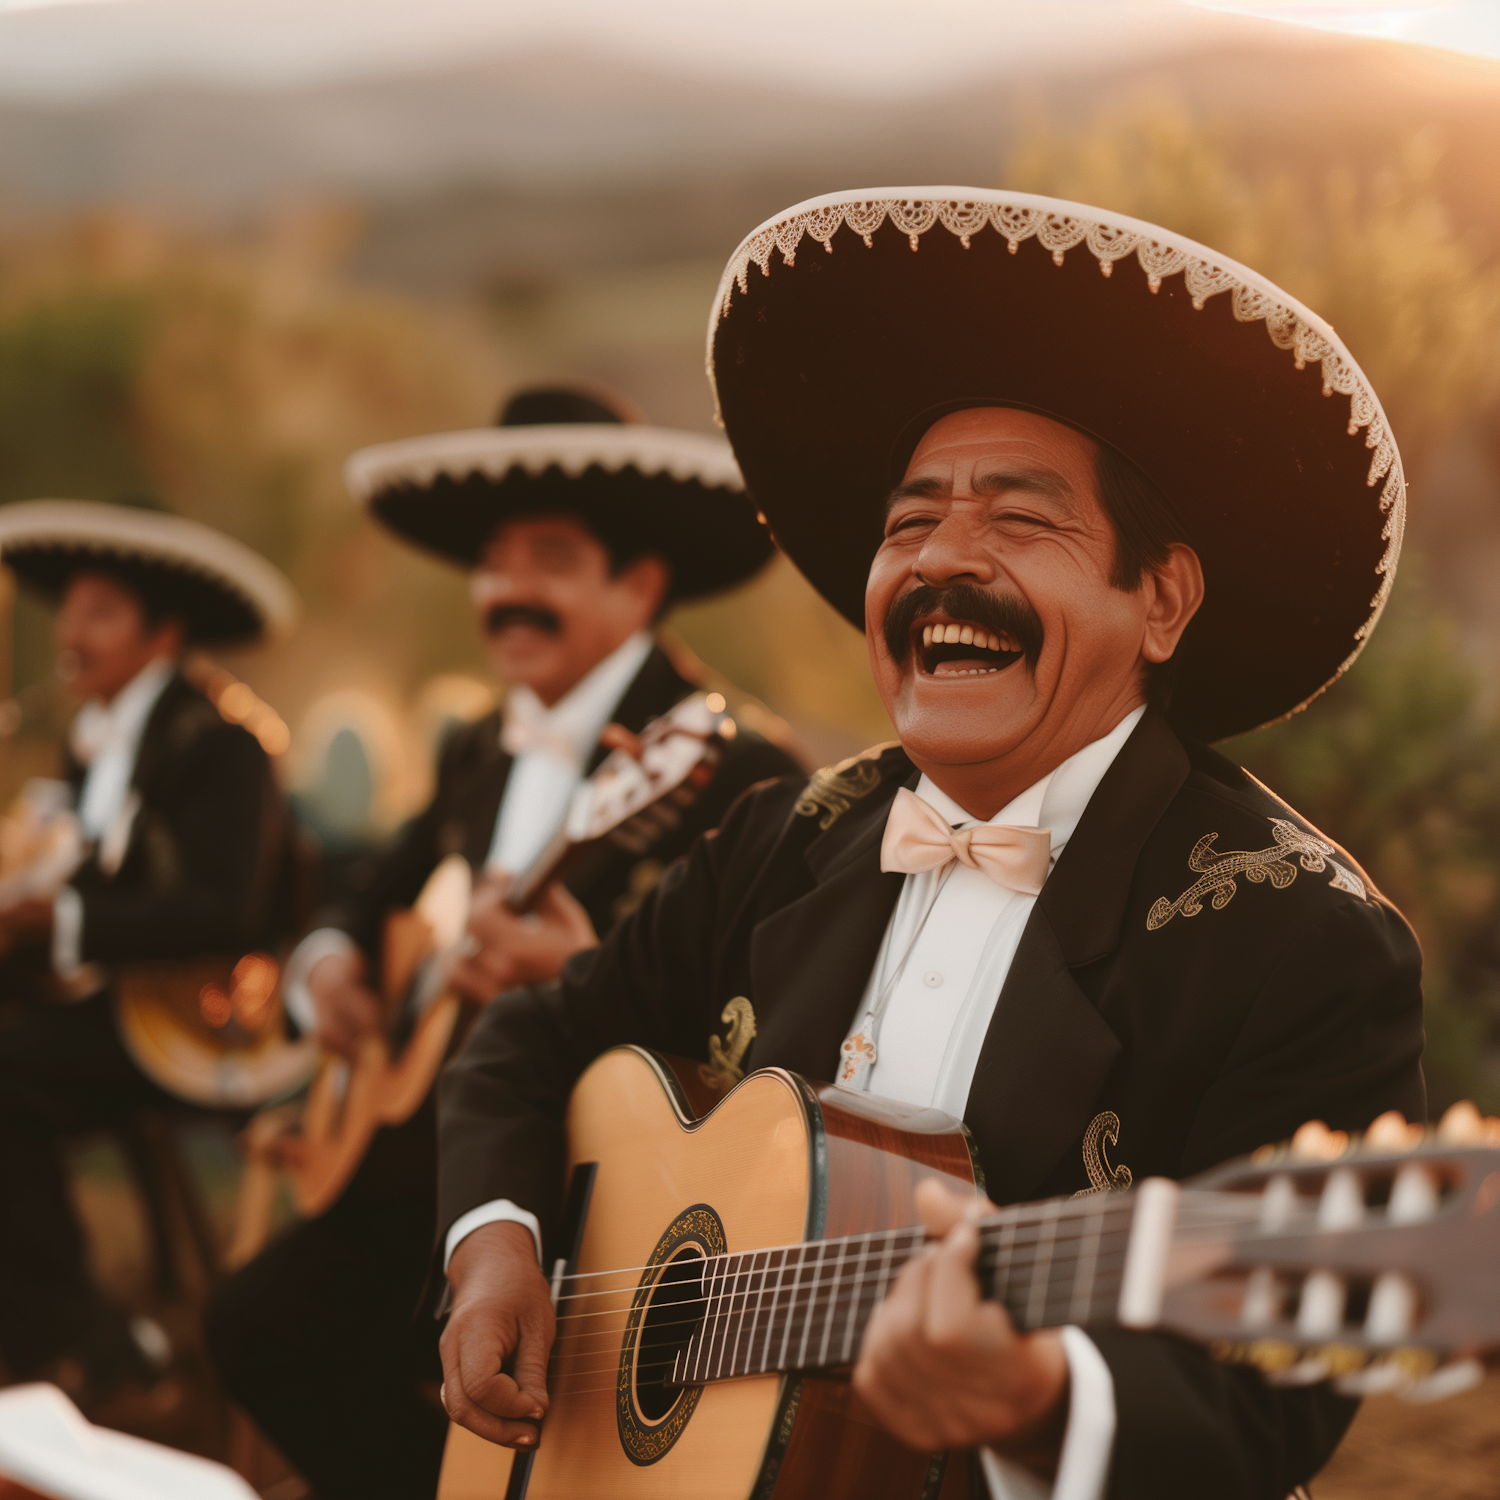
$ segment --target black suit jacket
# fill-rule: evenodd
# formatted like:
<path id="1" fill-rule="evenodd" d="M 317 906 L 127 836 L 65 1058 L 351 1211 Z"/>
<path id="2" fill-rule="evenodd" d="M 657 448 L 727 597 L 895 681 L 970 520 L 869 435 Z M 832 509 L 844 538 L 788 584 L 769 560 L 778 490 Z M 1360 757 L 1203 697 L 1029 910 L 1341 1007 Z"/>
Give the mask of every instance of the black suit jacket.
<path id="1" fill-rule="evenodd" d="M 477 873 L 487 857 L 513 757 L 500 747 L 501 711 L 454 731 L 441 751 L 435 793 L 428 807 L 404 827 L 393 846 L 376 859 L 350 899 L 328 910 L 317 925 L 337 927 L 349 933 L 373 963 L 378 963 L 384 919 L 390 911 L 412 905 L 435 866 L 450 853 L 462 853 Z M 729 746 L 713 780 L 675 828 L 643 854 L 633 855 L 613 847 L 578 867 L 565 883 L 587 911 L 598 933 L 606 933 L 641 899 L 669 864 L 687 849 L 698 834 L 715 826 L 733 801 L 751 785 L 797 772 L 795 761 L 764 739 L 742 731 Z M 636 733 L 697 688 L 681 675 L 661 648 L 654 648 L 616 706 L 611 719 Z M 593 771 L 609 752 L 601 745 L 592 754 L 586 770 Z"/>
<path id="2" fill-rule="evenodd" d="M 287 813 L 265 751 L 247 730 L 224 720 L 208 699 L 179 675 L 172 678 L 159 696 L 143 732 L 131 786 L 141 799 L 121 862 L 112 874 L 101 867 L 96 853 L 92 853 L 70 881 L 83 898 L 82 956 L 85 961 L 154 960 L 217 954 L 236 956 L 272 941 L 270 926 L 288 830 Z M 69 757 L 65 773 L 77 793 L 85 769 Z"/>
<path id="3" fill-rule="evenodd" d="M 1107 1108 L 1121 1119 L 1117 1158 L 1136 1175 L 1183 1176 L 1289 1135 L 1308 1117 L 1358 1129 L 1388 1107 L 1422 1119 L 1420 954 L 1411 930 L 1353 863 L 1261 785 L 1213 751 L 1183 743 L 1149 710 L 1105 776 L 1032 911 L 980 1053 L 965 1113 L 993 1199 L 1005 1204 L 1089 1187 L 1081 1146 L 1090 1119 Z M 904 877 L 879 872 L 880 838 L 895 789 L 918 779 L 904 753 L 896 747 L 838 773 L 762 789 L 743 800 L 597 953 L 576 957 L 558 983 L 515 992 L 491 1006 L 440 1089 L 440 1233 L 470 1207 L 506 1196 L 555 1224 L 563 1150 L 561 1118 L 573 1080 L 598 1052 L 627 1041 L 702 1059 L 729 997 L 749 996 L 759 1023 L 747 1066 L 783 1065 L 818 1080 L 830 1078 Z M 1110 1495 L 1280 1498 L 1324 1463 L 1355 1409 L 1326 1390 L 1280 1391 L 1167 1335 L 1090 1329 L 1113 1370 L 1118 1417 Z"/>

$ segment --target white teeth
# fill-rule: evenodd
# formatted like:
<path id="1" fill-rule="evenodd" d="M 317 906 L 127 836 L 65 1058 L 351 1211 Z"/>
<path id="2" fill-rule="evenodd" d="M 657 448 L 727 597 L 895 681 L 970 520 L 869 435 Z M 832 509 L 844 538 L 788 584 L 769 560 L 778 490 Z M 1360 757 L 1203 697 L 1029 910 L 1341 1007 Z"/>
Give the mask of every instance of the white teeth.
<path id="1" fill-rule="evenodd" d="M 974 640 L 974 630 L 972 626 L 965 625 L 960 628 L 959 637 L 960 643 L 965 645 L 972 644 Z"/>
<path id="2" fill-rule="evenodd" d="M 922 639 L 924 647 L 930 647 L 932 643 L 933 629 L 930 625 L 923 628 Z"/>
<path id="3" fill-rule="evenodd" d="M 1000 637 L 994 634 L 990 634 L 988 640 L 989 649 L 996 651 L 1001 650 L 1001 644 Z"/>
<path id="4" fill-rule="evenodd" d="M 948 624 L 945 628 L 945 643 L 952 644 L 958 643 L 960 639 L 961 629 L 957 624 Z"/>

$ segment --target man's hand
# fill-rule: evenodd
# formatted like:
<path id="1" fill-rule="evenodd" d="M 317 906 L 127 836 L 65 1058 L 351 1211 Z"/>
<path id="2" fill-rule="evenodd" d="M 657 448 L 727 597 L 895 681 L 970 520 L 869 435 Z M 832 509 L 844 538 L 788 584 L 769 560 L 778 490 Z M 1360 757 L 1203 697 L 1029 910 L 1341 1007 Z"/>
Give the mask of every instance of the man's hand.
<path id="1" fill-rule="evenodd" d="M 517 916 L 502 904 L 507 882 L 491 878 L 480 885 L 473 898 L 467 930 L 478 949 L 456 962 L 449 974 L 449 983 L 461 994 L 483 1005 L 505 990 L 555 977 L 568 958 L 578 951 L 597 946 L 598 940 L 586 911 L 560 883 L 548 884 L 533 912 Z"/>
<path id="2" fill-rule="evenodd" d="M 26 898 L 0 910 L 0 959 L 24 947 L 51 939 L 54 916 L 54 901 L 50 898 Z"/>
<path id="3" fill-rule="evenodd" d="M 460 1241 L 447 1270 L 454 1304 L 440 1343 L 444 1380 L 441 1399 L 450 1419 L 491 1442 L 518 1449 L 535 1448 L 547 1405 L 546 1370 L 556 1325 L 548 1284 L 538 1267 L 532 1237 L 527 1227 L 508 1221 L 481 1226 Z"/>
<path id="4" fill-rule="evenodd" d="M 931 1178 L 918 1186 L 917 1211 L 929 1230 L 944 1237 L 907 1265 L 868 1325 L 853 1378 L 853 1386 L 880 1422 L 899 1440 L 920 1452 L 986 1446 L 1046 1477 L 1055 1473 L 1068 1407 L 1069 1371 L 1060 1336 L 1052 1330 L 1020 1336 L 999 1303 L 981 1300 L 974 1269 L 979 1243 L 975 1220 L 995 1209 L 983 1198 L 959 1196 Z"/>
<path id="5" fill-rule="evenodd" d="M 361 1040 L 382 1028 L 385 1013 L 379 999 L 364 982 L 366 966 L 363 956 L 353 951 L 327 954 L 308 971 L 306 982 L 317 1020 L 316 1037 L 322 1047 L 352 1059 Z"/>

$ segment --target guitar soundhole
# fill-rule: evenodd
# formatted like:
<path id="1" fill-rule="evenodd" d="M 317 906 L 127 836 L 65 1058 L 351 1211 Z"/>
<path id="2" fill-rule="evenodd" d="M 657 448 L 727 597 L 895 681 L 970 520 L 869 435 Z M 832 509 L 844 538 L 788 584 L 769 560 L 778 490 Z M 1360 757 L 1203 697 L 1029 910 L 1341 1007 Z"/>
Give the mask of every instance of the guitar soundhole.
<path id="1" fill-rule="evenodd" d="M 648 1423 L 660 1422 L 683 1395 L 683 1388 L 667 1384 L 677 1352 L 686 1346 L 705 1309 L 701 1276 L 706 1261 L 699 1247 L 686 1247 L 663 1271 L 650 1298 L 641 1327 L 635 1371 L 635 1402 Z"/>
<path id="2" fill-rule="evenodd" d="M 637 1286 L 622 1340 L 616 1392 L 617 1428 L 624 1452 L 634 1464 L 645 1466 L 658 1462 L 677 1441 L 701 1398 L 703 1386 L 673 1386 L 669 1382 L 676 1353 L 688 1342 L 703 1313 L 703 1274 L 706 1257 L 721 1255 L 727 1250 L 722 1222 L 707 1204 L 694 1204 L 678 1215 L 657 1243 Z"/>

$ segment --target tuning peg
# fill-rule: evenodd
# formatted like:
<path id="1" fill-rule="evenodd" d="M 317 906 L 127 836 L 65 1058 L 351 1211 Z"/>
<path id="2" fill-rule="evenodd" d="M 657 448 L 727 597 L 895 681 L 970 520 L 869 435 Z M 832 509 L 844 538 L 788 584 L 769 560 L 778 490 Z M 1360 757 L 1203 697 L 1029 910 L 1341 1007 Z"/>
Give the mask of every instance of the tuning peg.
<path id="1" fill-rule="evenodd" d="M 1322 1120 L 1310 1120 L 1299 1127 L 1291 1140 L 1291 1152 L 1294 1157 L 1314 1161 L 1330 1161 L 1342 1156 L 1348 1147 L 1349 1137 L 1345 1131 L 1331 1131 Z"/>
<path id="2" fill-rule="evenodd" d="M 1444 1114 L 1437 1128 L 1438 1139 L 1445 1144 L 1461 1146 L 1483 1144 L 1485 1140 L 1485 1122 L 1472 1101 L 1465 1100 L 1454 1104 Z"/>
<path id="3" fill-rule="evenodd" d="M 1360 1144 L 1366 1149 L 1382 1152 L 1411 1150 L 1422 1142 L 1425 1132 L 1421 1125 L 1408 1123 L 1399 1111 L 1390 1110 L 1375 1118 L 1364 1135 Z"/>

